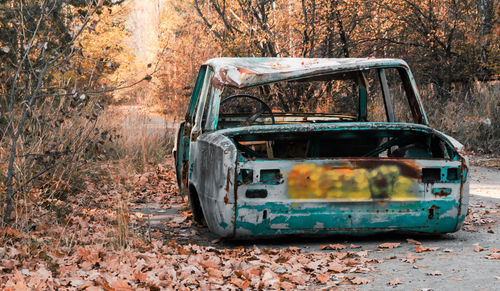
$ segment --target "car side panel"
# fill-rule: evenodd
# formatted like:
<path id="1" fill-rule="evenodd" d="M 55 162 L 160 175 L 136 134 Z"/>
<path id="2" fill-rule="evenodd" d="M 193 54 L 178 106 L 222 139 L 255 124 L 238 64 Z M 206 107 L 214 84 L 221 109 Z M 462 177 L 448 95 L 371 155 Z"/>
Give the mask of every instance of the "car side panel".
<path id="1" fill-rule="evenodd" d="M 190 177 L 190 183 L 195 187 L 199 197 L 205 219 L 211 232 L 223 237 L 234 236 L 235 216 L 235 172 L 237 151 L 235 146 L 226 136 L 216 134 L 205 134 L 198 137 L 197 141 L 191 144 L 190 163 L 191 174 Z"/>

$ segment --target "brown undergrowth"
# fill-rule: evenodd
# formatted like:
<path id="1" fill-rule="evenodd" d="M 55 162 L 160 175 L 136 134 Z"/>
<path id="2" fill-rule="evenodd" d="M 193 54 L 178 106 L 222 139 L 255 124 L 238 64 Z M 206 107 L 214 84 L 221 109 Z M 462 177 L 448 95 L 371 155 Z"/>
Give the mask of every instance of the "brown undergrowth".
<path id="1" fill-rule="evenodd" d="M 500 81 L 493 81 L 491 82 L 475 82 L 468 88 L 459 87 L 458 85 L 453 88 L 449 89 L 446 93 L 447 98 L 437 97 L 441 92 L 436 87 L 430 86 L 421 86 L 420 90 L 424 105 L 431 125 L 437 129 L 453 137 L 466 146 L 467 150 L 472 154 L 493 154 L 500 155 Z"/>
<path id="2" fill-rule="evenodd" d="M 175 238 L 167 238 L 155 229 L 148 237 L 139 231 L 147 222 L 146 218 L 140 215 L 131 214 L 130 208 L 136 199 L 168 205 L 175 203 L 186 209 L 186 204 L 176 189 L 172 160 L 166 162 L 154 167 L 148 167 L 143 174 L 134 174 L 121 168 L 119 162 L 102 162 L 99 179 L 87 181 L 85 190 L 63 201 L 51 201 L 55 205 L 59 205 L 65 214 L 58 217 L 44 207 L 33 206 L 37 211 L 29 223 L 33 226 L 28 232 L 16 230 L 8 227 L 1 230 L 0 265 L 0 286 L 4 286 L 5 290 L 54 290 L 64 288 L 80 290 L 157 290 L 161 288 L 169 290 L 180 290 L 225 288 L 234 289 L 279 289 L 292 290 L 302 286 L 321 286 L 333 288 L 338 285 L 347 287 L 358 284 L 368 284 L 373 278 L 374 266 L 382 260 L 370 258 L 368 250 L 350 249 L 344 246 L 332 250 L 326 247 L 320 251 L 306 252 L 294 247 L 280 249 L 251 247 L 217 248 L 195 244 L 178 244 Z M 182 211 L 183 218 L 175 222 L 178 228 L 191 228 L 190 211 Z"/>

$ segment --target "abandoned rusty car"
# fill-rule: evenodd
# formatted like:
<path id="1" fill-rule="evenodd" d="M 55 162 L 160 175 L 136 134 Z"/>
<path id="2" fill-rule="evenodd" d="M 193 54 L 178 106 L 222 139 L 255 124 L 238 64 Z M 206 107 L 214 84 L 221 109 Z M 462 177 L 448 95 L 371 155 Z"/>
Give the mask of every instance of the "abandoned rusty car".
<path id="1" fill-rule="evenodd" d="M 454 139 L 430 127 L 412 74 L 406 62 L 396 59 L 355 58 L 335 59 L 267 58 L 217 58 L 207 61 L 200 69 L 184 121 L 180 125 L 174 152 L 179 189 L 188 196 L 195 220 L 208 226 L 210 231 L 221 237 L 236 238 L 270 237 L 291 234 L 366 234 L 391 231 L 404 231 L 439 234 L 457 231 L 465 219 L 468 202 L 468 161 L 462 145 Z"/>

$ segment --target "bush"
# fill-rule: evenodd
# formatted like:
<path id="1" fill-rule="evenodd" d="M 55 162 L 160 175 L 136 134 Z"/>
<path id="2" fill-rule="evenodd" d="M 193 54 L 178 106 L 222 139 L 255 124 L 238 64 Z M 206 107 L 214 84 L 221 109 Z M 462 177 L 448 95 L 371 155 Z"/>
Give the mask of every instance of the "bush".
<path id="1" fill-rule="evenodd" d="M 500 101 L 498 96 L 500 96 L 500 81 L 484 82 L 475 81 L 472 85 L 465 88 L 457 85 L 448 92 L 446 99 L 442 97 L 442 92 L 439 92 L 434 85 L 420 86 L 420 89 L 423 101 L 431 125 L 437 129 L 455 138 L 466 146 L 467 150 L 472 153 L 487 154 L 500 154 Z"/>

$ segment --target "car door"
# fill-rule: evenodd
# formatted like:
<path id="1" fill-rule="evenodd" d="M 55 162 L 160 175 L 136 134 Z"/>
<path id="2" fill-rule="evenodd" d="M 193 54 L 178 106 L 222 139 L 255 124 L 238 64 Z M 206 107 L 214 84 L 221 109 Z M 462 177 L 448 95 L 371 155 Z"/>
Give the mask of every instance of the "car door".
<path id="1" fill-rule="evenodd" d="M 177 177 L 177 181 L 179 189 L 182 193 L 187 190 L 188 171 L 189 157 L 190 137 L 194 122 L 194 118 L 201 91 L 207 70 L 207 66 L 204 65 L 200 68 L 188 107 L 184 121 L 180 123 L 177 135 L 174 153 L 175 165 Z"/>

